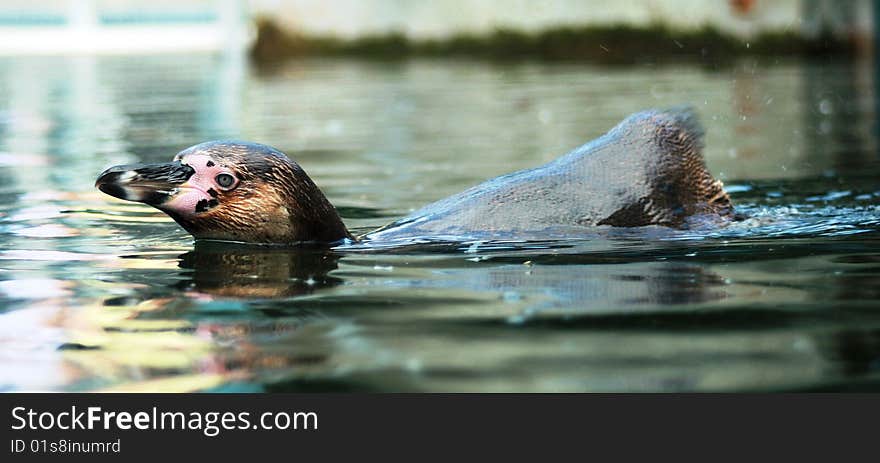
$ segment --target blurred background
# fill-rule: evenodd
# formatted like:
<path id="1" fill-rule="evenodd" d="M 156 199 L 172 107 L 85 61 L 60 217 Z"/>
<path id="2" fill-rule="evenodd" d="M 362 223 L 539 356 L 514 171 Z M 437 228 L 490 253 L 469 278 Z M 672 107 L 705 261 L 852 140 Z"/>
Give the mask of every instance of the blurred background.
<path id="1" fill-rule="evenodd" d="M 880 197 L 878 139 L 877 1 L 783 0 L 509 0 L 400 1 L 396 0 L 0 0 L 0 390 L 289 391 L 293 390 L 586 391 L 876 390 L 880 380 Z M 354 232 L 365 232 L 493 176 L 543 164 L 600 135 L 636 110 L 693 105 L 706 129 L 706 161 L 748 220 L 713 231 L 601 230 L 555 243 L 458 243 L 379 250 L 260 250 L 198 245 L 165 215 L 146 206 L 114 200 L 92 188 L 96 175 L 111 164 L 167 161 L 179 150 L 209 139 L 238 138 L 274 145 L 298 161 L 328 196 Z"/>
<path id="2" fill-rule="evenodd" d="M 135 1 L 131 0 L 6 0 L 0 3 L 0 50 L 3 91 L 0 117 L 7 134 L 0 142 L 7 152 L 51 152 L 75 150 L 111 156 L 106 162 L 131 155 L 130 150 L 176 149 L 206 137 L 252 138 L 285 148 L 329 150 L 386 149 L 411 143 L 428 122 L 445 137 L 467 136 L 471 145 L 498 136 L 520 137 L 551 157 L 582 142 L 592 126 L 606 128 L 633 110 L 682 103 L 707 107 L 707 115 L 722 122 L 710 130 L 709 161 L 724 175 L 745 176 L 740 156 L 753 156 L 747 175 L 787 175 L 774 160 L 763 165 L 754 143 L 733 143 L 744 131 L 774 147 L 786 146 L 792 157 L 812 156 L 811 164 L 828 164 L 830 156 L 809 154 L 829 139 L 808 129 L 817 122 L 822 131 L 853 130 L 864 140 L 874 131 L 876 79 L 874 19 L 880 9 L 874 1 L 761 0 L 527 1 L 504 2 L 453 0 L 443 2 L 264 0 Z M 484 115 L 475 124 L 504 120 L 503 127 L 468 125 L 466 130 L 454 113 L 425 113 L 448 103 L 462 110 L 467 102 Z M 182 99 L 159 115 L 141 109 L 157 109 L 163 92 Z M 137 123 L 146 116 L 167 119 L 157 127 Z M 843 102 L 840 91 L 865 97 Z M 565 100 L 559 108 L 542 90 Z M 534 145 L 536 139 L 556 140 L 548 145 Z M 771 121 L 777 130 L 756 130 Z M 57 141 L 64 134 L 63 146 L 44 147 Z M 510 124 L 525 124 L 504 135 Z M 154 133 L 166 126 L 172 133 Z M 471 91 L 484 101 L 471 100 Z"/>
<path id="3" fill-rule="evenodd" d="M 254 38 L 254 20 L 272 24 L 286 34 L 333 40 L 357 40 L 394 34 L 408 41 L 449 41 L 455 37 L 485 38 L 502 29 L 524 34 L 541 34 L 550 30 L 571 29 L 583 31 L 590 28 L 601 30 L 610 26 L 643 29 L 664 28 L 681 33 L 710 29 L 719 34 L 750 40 L 768 34 L 793 38 L 815 38 L 825 35 L 858 42 L 861 47 L 871 40 L 874 9 L 872 0 L 831 1 L 827 0 L 718 0 L 714 1 L 682 0 L 579 1 L 573 0 L 520 0 L 506 1 L 452 0 L 441 2 L 410 2 L 390 0 L 337 0 L 329 2 L 314 0 L 32 0 L 5 0 L 0 11 L 0 23 L 3 27 L 3 51 L 22 53 L 173 51 L 212 50 L 248 47 Z M 615 41 L 610 35 L 604 41 Z"/>

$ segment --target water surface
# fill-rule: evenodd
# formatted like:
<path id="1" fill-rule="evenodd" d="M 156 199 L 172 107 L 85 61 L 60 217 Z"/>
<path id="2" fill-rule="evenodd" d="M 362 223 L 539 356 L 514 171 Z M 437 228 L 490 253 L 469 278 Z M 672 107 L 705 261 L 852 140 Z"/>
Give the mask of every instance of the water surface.
<path id="1" fill-rule="evenodd" d="M 0 390 L 342 391 L 716 391 L 877 389 L 880 381 L 880 185 L 874 74 L 870 65 L 859 62 L 740 62 L 720 68 L 684 64 L 656 67 L 597 67 L 583 65 L 436 60 L 389 62 L 303 60 L 257 70 L 236 56 L 0 58 Z M 683 104 L 693 104 L 707 128 L 707 162 L 748 219 L 726 227 L 683 231 L 656 228 L 591 230 L 578 239 L 362 246 L 334 250 L 260 248 L 194 242 L 160 211 L 104 196 L 92 187 L 95 176 L 110 164 L 165 161 L 189 145 L 215 138 L 241 138 L 273 145 L 293 156 L 322 188 L 354 231 L 365 232 L 493 176 L 542 164 L 599 135 L 634 111 Z"/>

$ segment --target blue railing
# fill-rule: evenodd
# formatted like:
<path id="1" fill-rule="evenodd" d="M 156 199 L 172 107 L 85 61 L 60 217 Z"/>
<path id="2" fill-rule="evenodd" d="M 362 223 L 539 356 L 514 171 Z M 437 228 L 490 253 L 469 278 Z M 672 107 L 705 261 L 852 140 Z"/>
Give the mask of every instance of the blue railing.
<path id="1" fill-rule="evenodd" d="M 107 13 L 99 14 L 99 23 L 107 25 L 146 24 L 210 23 L 218 21 L 218 15 L 214 12 L 208 11 L 198 12 L 137 12 Z"/>
<path id="2" fill-rule="evenodd" d="M 98 24 L 105 25 L 138 25 L 161 24 L 200 24 L 217 22 L 219 18 L 218 13 L 211 11 L 171 12 L 138 12 L 98 13 Z M 0 12 L 0 26 L 64 26 L 70 23 L 68 16 L 63 14 L 20 12 Z"/>
<path id="3" fill-rule="evenodd" d="M 68 18 L 62 14 L 40 13 L 31 13 L 25 12 L 17 13 L 4 13 L 0 12 L 0 26 L 60 26 L 68 24 Z"/>

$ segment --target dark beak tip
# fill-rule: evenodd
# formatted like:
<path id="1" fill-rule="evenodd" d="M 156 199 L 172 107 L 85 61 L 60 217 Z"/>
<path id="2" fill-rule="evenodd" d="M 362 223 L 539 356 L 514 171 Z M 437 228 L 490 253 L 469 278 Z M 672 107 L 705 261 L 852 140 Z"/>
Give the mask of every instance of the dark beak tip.
<path id="1" fill-rule="evenodd" d="M 104 170 L 97 178 L 94 185 L 99 190 L 104 193 L 117 198 L 127 200 L 128 196 L 125 186 L 120 180 L 120 176 L 126 172 L 130 171 L 131 166 L 121 165 L 117 165 Z"/>
<path id="2" fill-rule="evenodd" d="M 103 183 L 111 183 L 115 181 L 114 177 L 118 177 L 122 173 L 130 170 L 130 166 L 122 165 L 118 165 L 106 169 L 100 173 L 95 182 L 96 187 Z"/>
<path id="3" fill-rule="evenodd" d="M 102 192 L 111 196 L 121 199 L 127 199 L 127 194 L 124 188 L 116 184 L 112 183 L 103 183 L 100 178 L 96 183 L 96 187 Z"/>

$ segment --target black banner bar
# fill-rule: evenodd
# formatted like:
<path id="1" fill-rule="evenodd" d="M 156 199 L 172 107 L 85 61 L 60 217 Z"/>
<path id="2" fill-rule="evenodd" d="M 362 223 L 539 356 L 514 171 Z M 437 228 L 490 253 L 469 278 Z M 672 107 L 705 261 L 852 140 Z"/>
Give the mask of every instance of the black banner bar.
<path id="1" fill-rule="evenodd" d="M 838 458 L 854 454 L 859 445 L 876 452 L 876 418 L 880 409 L 880 395 L 809 394 L 791 395 L 708 395 L 371 394 L 0 394 L 5 461 L 42 461 L 77 457 L 118 460 L 140 457 L 180 459 L 185 456 L 231 459 L 262 458 L 285 456 L 333 459 L 345 457 L 400 457 L 414 461 L 426 458 L 475 458 L 474 450 L 487 451 L 495 458 L 532 455 L 542 461 L 580 454 L 586 462 L 599 457 L 645 457 L 697 455 L 710 459 L 723 455 L 753 458 L 777 451 L 788 458 L 797 454 Z"/>

